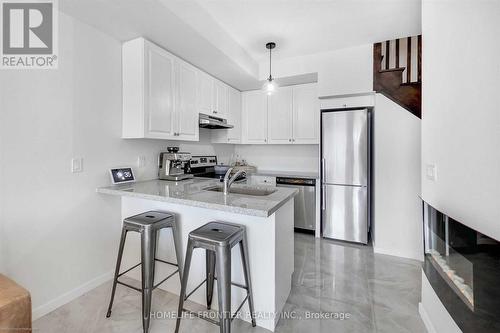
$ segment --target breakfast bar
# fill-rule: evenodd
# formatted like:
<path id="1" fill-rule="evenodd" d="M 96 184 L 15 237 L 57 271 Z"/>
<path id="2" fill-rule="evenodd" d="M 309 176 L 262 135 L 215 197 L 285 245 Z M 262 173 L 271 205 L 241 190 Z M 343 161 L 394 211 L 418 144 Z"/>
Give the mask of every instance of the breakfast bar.
<path id="1" fill-rule="evenodd" d="M 234 184 L 227 196 L 221 192 L 221 183 L 217 180 L 205 178 L 194 178 L 177 182 L 157 180 L 144 181 L 98 188 L 97 193 L 121 197 L 121 207 L 122 219 L 140 213 L 153 210 L 169 212 L 175 215 L 178 225 L 177 233 L 181 243 L 184 258 L 189 232 L 211 221 L 221 221 L 239 224 L 245 226 L 248 240 L 248 252 L 255 308 L 256 324 L 273 332 L 291 289 L 291 278 L 294 268 L 294 197 L 297 193 L 297 189 Z M 205 277 L 205 251 L 195 250 L 192 259 L 188 290 L 193 290 Z M 165 261 L 176 262 L 171 231 L 161 231 L 157 256 Z M 131 267 L 140 261 L 140 239 L 131 235 L 124 252 L 123 267 Z M 244 284 L 244 279 L 239 250 L 233 247 L 232 254 L 232 281 L 240 284 Z M 181 292 L 179 279 L 169 279 L 159 287 L 177 295 Z M 231 298 L 233 307 L 241 303 L 245 297 L 245 292 L 233 287 Z M 205 306 L 205 290 L 201 287 L 189 299 Z M 173 268 L 157 265 L 156 276 L 161 277 L 170 274 Z M 250 323 L 250 312 L 246 303 L 241 310 L 239 317 Z M 135 269 L 126 274 L 130 277 L 140 281 L 140 269 Z M 162 312 L 162 309 L 153 308 L 152 311 Z M 218 309 L 215 301 L 213 307 Z"/>

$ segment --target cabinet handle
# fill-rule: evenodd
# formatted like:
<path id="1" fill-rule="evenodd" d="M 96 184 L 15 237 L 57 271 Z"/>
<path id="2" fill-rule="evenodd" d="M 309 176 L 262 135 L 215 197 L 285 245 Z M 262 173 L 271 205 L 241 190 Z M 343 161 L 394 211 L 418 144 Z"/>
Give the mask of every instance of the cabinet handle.
<path id="1" fill-rule="evenodd" d="M 295 139 L 292 139 L 292 142 L 295 142 Z"/>
<path id="2" fill-rule="evenodd" d="M 289 142 L 293 141 L 291 140 L 293 139 L 289 139 Z"/>
<path id="3" fill-rule="evenodd" d="M 347 104 L 343 104 L 343 107 L 347 107 Z"/>
<path id="4" fill-rule="evenodd" d="M 217 114 L 217 111 L 215 110 L 212 111 L 214 112 L 212 113 Z"/>
<path id="5" fill-rule="evenodd" d="M 267 139 L 264 139 L 264 142 L 267 142 Z"/>

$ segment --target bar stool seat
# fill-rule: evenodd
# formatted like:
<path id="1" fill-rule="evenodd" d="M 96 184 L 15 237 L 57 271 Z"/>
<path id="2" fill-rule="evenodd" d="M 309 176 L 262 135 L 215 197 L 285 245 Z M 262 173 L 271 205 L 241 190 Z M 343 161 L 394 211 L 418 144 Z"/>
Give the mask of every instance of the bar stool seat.
<path id="1" fill-rule="evenodd" d="M 177 235 L 177 227 L 174 215 L 167 212 L 149 211 L 131 217 L 125 218 L 123 222 L 122 230 L 111 295 L 111 297 L 106 317 L 110 317 L 117 284 L 120 284 L 133 289 L 142 293 L 142 310 L 143 332 L 148 333 L 150 321 L 152 291 L 164 282 L 174 275 L 178 273 L 182 283 L 182 264 L 180 244 Z M 120 269 L 126 237 L 129 231 L 137 232 L 141 234 L 141 262 L 121 273 Z M 169 228 L 172 230 L 177 263 L 173 263 L 156 257 L 158 239 L 160 229 Z M 137 288 L 119 280 L 120 277 L 138 266 L 141 266 L 142 280 L 142 288 Z M 155 270 L 155 262 L 161 262 L 178 268 L 154 286 Z"/>
<path id="2" fill-rule="evenodd" d="M 210 222 L 190 232 L 189 238 L 196 242 L 203 242 L 205 246 L 210 244 L 216 246 L 224 246 L 229 245 L 233 246 L 241 240 L 245 231 L 244 227 L 240 225 L 225 223 L 214 221 L 215 222 Z"/>
<path id="3" fill-rule="evenodd" d="M 248 250 L 245 227 L 241 225 L 217 221 L 212 221 L 190 232 L 188 238 L 188 242 L 184 267 L 175 332 L 178 333 L 183 310 L 191 314 L 215 324 L 220 325 L 220 333 L 230 333 L 231 329 L 231 323 L 245 302 L 248 301 L 251 317 L 252 326 L 256 327 L 253 302 L 252 286 L 250 276 L 250 267 L 248 259 Z M 186 309 L 183 306 L 185 300 L 204 284 L 206 284 L 207 309 L 210 309 L 212 301 L 214 280 L 217 280 L 218 299 L 219 309 L 219 321 L 217 321 Z M 186 292 L 190 266 L 193 250 L 199 248 L 205 249 L 206 261 L 206 278 L 186 296 Z M 231 248 L 239 244 L 245 282 L 245 285 L 231 282 Z M 235 315 L 231 314 L 231 285 L 244 289 L 247 293 L 246 297 L 237 309 Z"/>

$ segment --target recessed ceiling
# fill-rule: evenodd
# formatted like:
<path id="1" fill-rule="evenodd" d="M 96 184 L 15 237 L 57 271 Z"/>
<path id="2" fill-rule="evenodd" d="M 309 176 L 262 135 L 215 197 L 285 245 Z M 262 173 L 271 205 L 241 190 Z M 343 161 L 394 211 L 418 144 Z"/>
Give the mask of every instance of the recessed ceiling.
<path id="1" fill-rule="evenodd" d="M 220 25 L 257 61 L 265 60 L 266 54 L 265 43 L 269 41 L 277 42 L 276 52 L 272 52 L 278 59 L 335 50 L 347 47 L 414 35 L 421 34 L 421 0 L 415 0 L 196 0 L 214 19 Z"/>
<path id="2" fill-rule="evenodd" d="M 273 59 L 286 58 L 329 51 L 401 37 L 419 34 L 421 30 L 421 0 L 60 0 L 59 7 L 62 11 L 112 36 L 122 42 L 141 36 L 154 42 L 180 57 L 240 90 L 260 88 L 259 75 L 259 65 L 269 57 L 264 44 L 269 41 L 277 41 L 277 47 L 273 52 Z M 302 77 L 286 78 L 287 83 L 314 79 L 310 74 Z"/>

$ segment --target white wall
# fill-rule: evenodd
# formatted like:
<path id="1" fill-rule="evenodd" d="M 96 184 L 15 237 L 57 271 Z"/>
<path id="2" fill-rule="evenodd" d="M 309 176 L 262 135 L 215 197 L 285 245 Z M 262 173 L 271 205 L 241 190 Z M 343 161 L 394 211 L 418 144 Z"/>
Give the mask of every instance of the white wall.
<path id="1" fill-rule="evenodd" d="M 500 52 L 500 43 L 497 42 L 500 34 L 500 2 L 492 0 L 481 0 L 434 1 L 423 0 L 423 110 L 422 135 L 422 197 L 433 206 L 454 218 L 500 241 L 500 211 L 499 207 L 500 189 L 500 154 L 499 150 L 500 138 L 500 65 L 498 59 Z M 426 178 L 426 167 L 429 163 L 437 166 L 437 181 L 432 181 Z"/>
<path id="2" fill-rule="evenodd" d="M 0 256 L 0 269 L 31 291 L 35 318 L 65 302 L 110 277 L 116 256 L 121 216 L 119 199 L 97 194 L 94 188 L 109 184 L 108 167 L 129 165 L 135 166 L 138 155 L 145 155 L 148 160 L 146 167 L 135 170 L 139 179 L 155 178 L 157 173 L 157 155 L 164 147 L 179 143 L 157 140 L 121 140 L 121 46 L 120 42 L 62 13 L 59 22 L 59 70 L 33 71 L 2 71 L 0 78 L 1 95 L 0 114 L 0 209 L 0 251 L 5 261 L 2 269 Z M 230 146 L 215 148 L 208 144 L 208 134 L 202 131 L 202 143 L 180 143 L 182 150 L 228 156 L 232 150 Z M 69 171 L 73 156 L 84 157 L 84 172 L 73 174 Z"/>
<path id="3" fill-rule="evenodd" d="M 279 59 L 273 62 L 273 76 L 277 78 L 301 75 L 308 73 L 318 73 L 318 96 L 328 96 L 367 93 L 373 91 L 373 44 L 367 44 L 358 46 L 334 51 L 283 59 Z M 266 60 L 265 62 L 260 63 L 260 80 L 266 79 L 269 74 L 269 64 Z"/>
<path id="4" fill-rule="evenodd" d="M 291 171 L 318 172 L 319 168 L 319 145 L 235 145 L 235 155 L 240 159 L 245 159 L 251 165 L 257 166 L 259 170 L 272 171 Z"/>
<path id="5" fill-rule="evenodd" d="M 419 196 L 421 192 L 420 163 L 421 120 L 381 94 L 376 94 L 374 117 L 374 225 L 374 252 L 421 260 L 423 255 L 422 240 L 422 210 Z"/>

